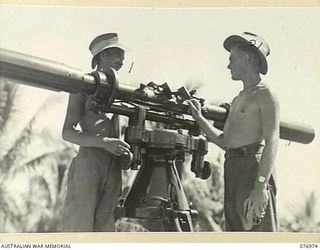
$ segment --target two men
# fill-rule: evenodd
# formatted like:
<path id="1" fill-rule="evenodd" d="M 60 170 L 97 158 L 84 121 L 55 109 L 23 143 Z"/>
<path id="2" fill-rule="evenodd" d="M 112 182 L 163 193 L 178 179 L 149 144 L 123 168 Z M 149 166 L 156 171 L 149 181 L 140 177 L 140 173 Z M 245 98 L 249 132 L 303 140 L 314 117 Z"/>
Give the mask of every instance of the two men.
<path id="1" fill-rule="evenodd" d="M 261 37 L 251 33 L 244 33 L 240 36 L 229 36 L 224 43 L 224 48 L 230 52 L 229 67 L 233 80 L 239 80 L 243 82 L 243 89 L 233 101 L 223 132 L 215 128 L 202 116 L 200 104 L 194 99 L 189 102 L 191 112 L 194 118 L 209 140 L 226 150 L 225 171 L 225 207 L 226 231 L 277 231 L 277 219 L 275 205 L 275 183 L 272 175 L 279 137 L 279 106 L 277 98 L 271 89 L 261 81 L 260 74 L 266 74 L 268 69 L 266 58 L 270 52 L 268 45 Z M 63 231 L 114 231 L 113 211 L 120 193 L 121 183 L 121 168 L 115 164 L 113 155 L 118 156 L 129 154 L 129 145 L 125 142 L 118 139 L 114 127 L 114 120 L 103 114 L 98 115 L 90 111 L 91 97 L 84 94 L 71 95 L 63 130 L 63 139 L 80 146 L 78 155 L 72 162 L 69 175 L 68 192 L 63 215 Z M 94 39 L 89 47 L 93 55 L 92 67 L 102 71 L 109 67 L 120 70 L 124 57 L 124 50 L 118 39 L 117 35 L 108 33 Z M 80 125 L 81 130 L 76 129 L 76 125 Z"/>
<path id="2" fill-rule="evenodd" d="M 71 232 L 79 231 L 83 232 L 98 231 L 115 231 L 114 215 L 114 208 L 116 207 L 121 190 L 121 167 L 119 166 L 117 157 L 125 157 L 130 154 L 129 145 L 118 138 L 116 126 L 118 127 L 117 120 L 108 116 L 109 114 L 96 114 L 91 110 L 92 104 L 92 97 L 84 93 L 78 94 L 70 94 L 68 106 L 62 133 L 63 139 L 72 143 L 80 146 L 76 157 L 74 158 L 70 167 L 68 181 L 68 189 L 62 219 L 62 231 Z M 125 50 L 116 33 L 108 33 L 96 37 L 90 44 L 89 48 L 93 56 L 92 63 L 92 68 L 103 72 L 110 67 L 118 71 L 122 66 L 125 54 Z"/>
<path id="3" fill-rule="evenodd" d="M 230 71 L 232 79 L 236 81 L 240 80 L 243 84 L 243 90 L 233 99 L 223 132 L 215 128 L 202 116 L 200 104 L 194 99 L 189 102 L 191 112 L 194 118 L 209 140 L 225 150 L 224 176 L 225 180 L 225 214 L 227 231 L 277 231 L 277 220 L 275 202 L 276 191 L 273 173 L 279 138 L 279 105 L 278 100 L 274 93 L 261 79 L 260 74 L 267 74 L 268 66 L 266 58 L 270 52 L 269 46 L 262 38 L 254 34 L 246 32 L 239 36 L 234 35 L 227 38 L 224 42 L 224 48 L 230 52 L 229 63 L 227 67 Z"/>

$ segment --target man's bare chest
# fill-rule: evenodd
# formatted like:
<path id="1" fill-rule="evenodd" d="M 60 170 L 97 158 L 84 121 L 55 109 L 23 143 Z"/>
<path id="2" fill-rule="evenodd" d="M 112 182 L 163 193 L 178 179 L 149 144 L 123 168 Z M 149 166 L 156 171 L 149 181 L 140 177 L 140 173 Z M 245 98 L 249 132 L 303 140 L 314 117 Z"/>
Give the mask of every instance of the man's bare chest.
<path id="1" fill-rule="evenodd" d="M 243 93 L 238 95 L 234 100 L 231 106 L 230 112 L 229 114 L 230 118 L 245 119 L 249 118 L 254 117 L 258 114 L 259 110 L 258 103 L 257 99 L 255 95 L 251 93 Z"/>

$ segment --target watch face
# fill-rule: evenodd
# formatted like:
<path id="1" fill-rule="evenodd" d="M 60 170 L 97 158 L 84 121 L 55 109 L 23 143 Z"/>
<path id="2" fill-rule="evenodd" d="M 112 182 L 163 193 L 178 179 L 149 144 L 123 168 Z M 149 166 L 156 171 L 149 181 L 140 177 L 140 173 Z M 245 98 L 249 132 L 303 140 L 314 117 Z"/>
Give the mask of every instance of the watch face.
<path id="1" fill-rule="evenodd" d="M 263 183 L 267 182 L 266 181 L 266 178 L 263 176 L 259 176 L 258 178 L 258 182 Z"/>

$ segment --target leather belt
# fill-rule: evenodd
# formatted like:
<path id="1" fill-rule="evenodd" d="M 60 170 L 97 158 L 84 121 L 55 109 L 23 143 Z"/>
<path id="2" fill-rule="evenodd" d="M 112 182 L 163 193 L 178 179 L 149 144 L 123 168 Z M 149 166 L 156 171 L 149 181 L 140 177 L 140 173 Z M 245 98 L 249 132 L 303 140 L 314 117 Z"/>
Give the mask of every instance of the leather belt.
<path id="1" fill-rule="evenodd" d="M 247 145 L 242 147 L 229 149 L 226 149 L 225 153 L 225 157 L 226 159 L 234 157 L 241 157 L 250 155 L 255 154 L 261 154 L 263 150 L 264 146 L 263 144 L 259 143 L 255 143 L 253 144 Z"/>

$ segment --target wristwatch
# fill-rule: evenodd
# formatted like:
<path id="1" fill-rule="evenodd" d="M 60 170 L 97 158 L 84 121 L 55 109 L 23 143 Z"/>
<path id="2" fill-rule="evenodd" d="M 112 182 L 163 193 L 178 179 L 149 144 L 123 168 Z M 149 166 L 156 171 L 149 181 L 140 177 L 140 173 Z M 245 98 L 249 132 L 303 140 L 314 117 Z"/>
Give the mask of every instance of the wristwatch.
<path id="1" fill-rule="evenodd" d="M 257 182 L 263 184 L 265 184 L 267 181 L 266 177 L 262 176 L 258 176 L 257 178 Z"/>

